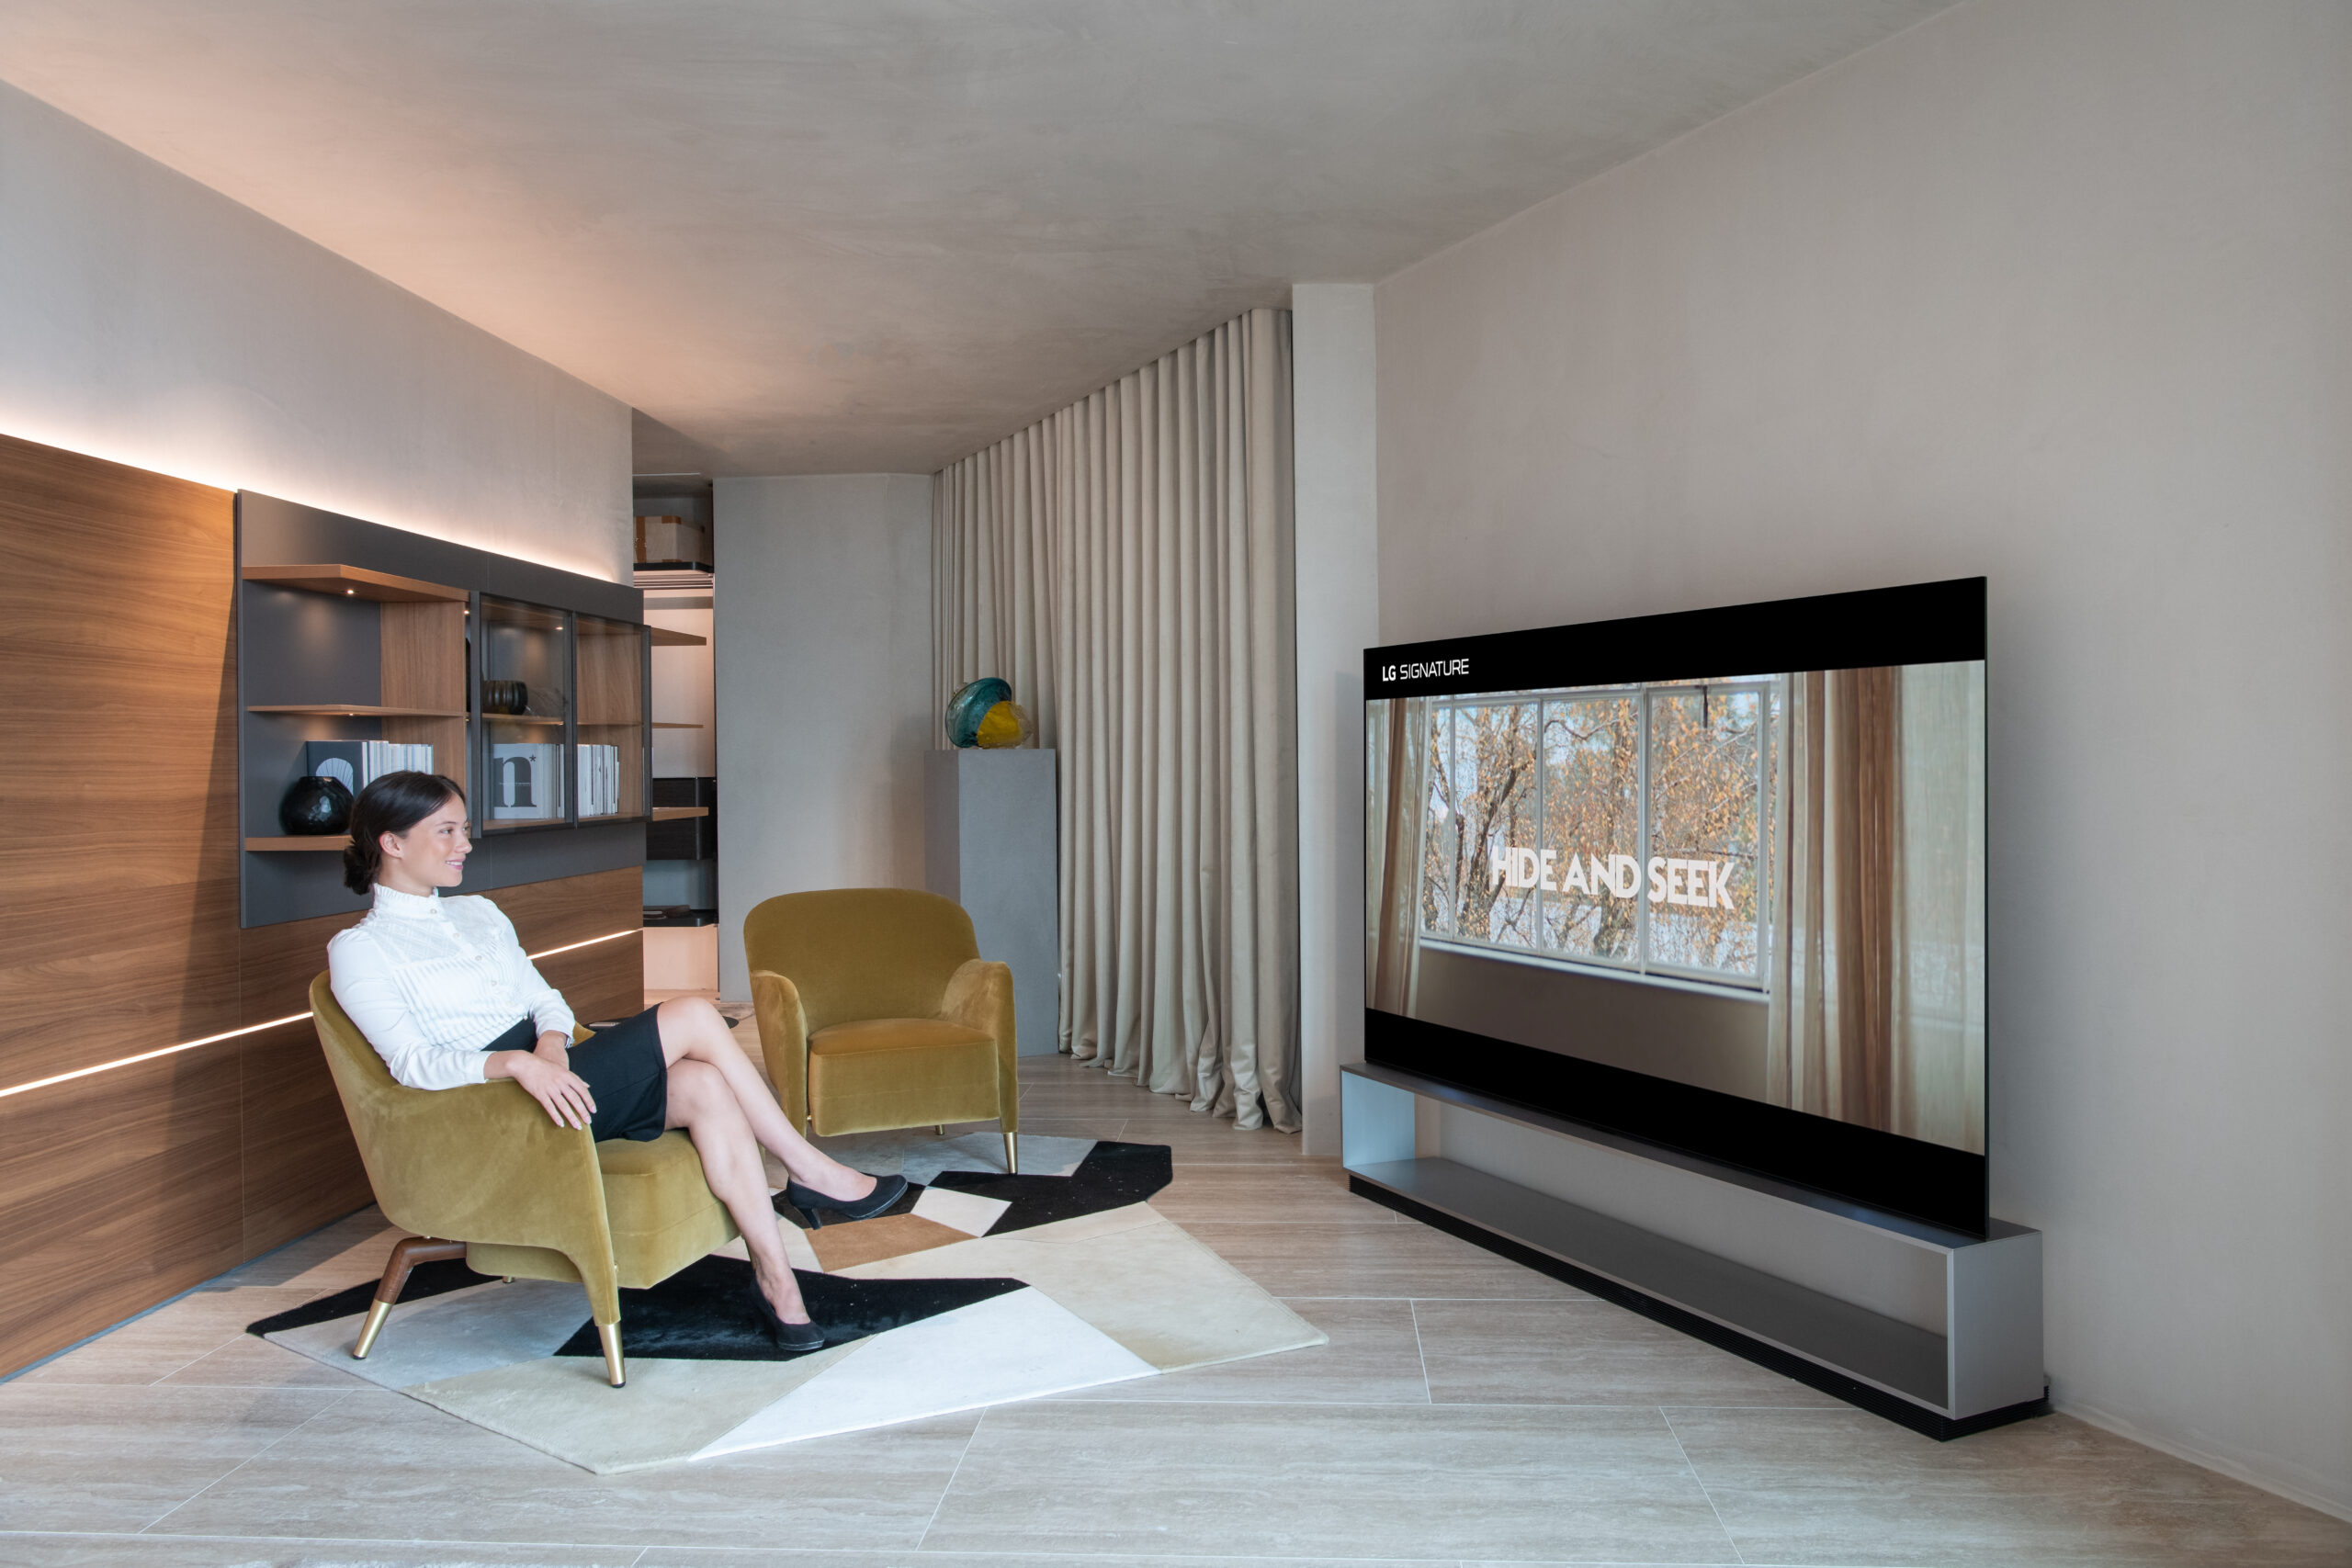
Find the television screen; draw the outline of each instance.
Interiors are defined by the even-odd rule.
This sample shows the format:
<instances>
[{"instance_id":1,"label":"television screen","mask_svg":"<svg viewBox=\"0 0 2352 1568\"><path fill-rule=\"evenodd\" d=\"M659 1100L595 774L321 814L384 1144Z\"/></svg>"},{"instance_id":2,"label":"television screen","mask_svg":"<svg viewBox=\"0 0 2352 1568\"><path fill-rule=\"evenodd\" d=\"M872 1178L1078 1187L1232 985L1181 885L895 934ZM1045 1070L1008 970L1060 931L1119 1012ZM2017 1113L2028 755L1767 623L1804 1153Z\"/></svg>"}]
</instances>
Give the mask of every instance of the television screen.
<instances>
[{"instance_id":1,"label":"television screen","mask_svg":"<svg viewBox=\"0 0 2352 1568\"><path fill-rule=\"evenodd\" d=\"M1366 1059L1757 1174L1981 1235L1985 1229L1985 583L1970 580L1368 650L1366 665Z\"/></svg>"}]
</instances>

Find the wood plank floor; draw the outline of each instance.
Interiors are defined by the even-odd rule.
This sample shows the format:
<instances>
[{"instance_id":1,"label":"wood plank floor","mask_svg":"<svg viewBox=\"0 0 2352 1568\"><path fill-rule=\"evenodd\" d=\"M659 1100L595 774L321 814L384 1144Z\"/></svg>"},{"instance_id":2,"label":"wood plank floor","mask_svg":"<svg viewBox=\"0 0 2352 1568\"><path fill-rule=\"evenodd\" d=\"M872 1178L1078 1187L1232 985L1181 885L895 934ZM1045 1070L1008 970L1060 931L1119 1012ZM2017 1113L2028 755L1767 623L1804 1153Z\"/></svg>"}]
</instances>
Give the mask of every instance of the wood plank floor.
<instances>
[{"instance_id":1,"label":"wood plank floor","mask_svg":"<svg viewBox=\"0 0 2352 1568\"><path fill-rule=\"evenodd\" d=\"M1332 1337L1317 1348L666 1470L601 1478L243 1334L243 1324L377 1273L388 1239L372 1210L316 1233L0 1387L0 1562L15 1564L607 1564L642 1568L1000 1568L1030 1562L1062 1568L1322 1568L1371 1563L2342 1564L2352 1561L2350 1526L2058 1416L1939 1446L1348 1194L1335 1162L1301 1157L1294 1137L1245 1133L1062 1058L1024 1058L1023 1131L1168 1144L1177 1178L1157 1204Z\"/></svg>"}]
</instances>

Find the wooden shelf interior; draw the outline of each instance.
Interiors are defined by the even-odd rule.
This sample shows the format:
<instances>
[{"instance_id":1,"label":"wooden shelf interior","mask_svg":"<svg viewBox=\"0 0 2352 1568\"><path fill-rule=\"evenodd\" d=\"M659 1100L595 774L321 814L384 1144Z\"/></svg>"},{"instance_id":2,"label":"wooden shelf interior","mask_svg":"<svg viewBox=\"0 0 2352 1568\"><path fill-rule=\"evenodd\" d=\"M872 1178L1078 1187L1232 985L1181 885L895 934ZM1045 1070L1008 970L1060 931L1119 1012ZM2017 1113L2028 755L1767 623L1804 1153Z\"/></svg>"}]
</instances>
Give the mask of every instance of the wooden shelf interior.
<instances>
[{"instance_id":1,"label":"wooden shelf interior","mask_svg":"<svg viewBox=\"0 0 2352 1568\"><path fill-rule=\"evenodd\" d=\"M466 652L468 598L464 592L357 567L245 567L243 578L369 604L333 615L344 638L368 637L373 649L344 644L344 672L331 682L363 702L253 702L246 712L260 717L313 722L281 728L274 724L253 733L246 744L258 748L265 772L300 772L300 748L310 739L371 739L432 747L432 769L470 790ZM276 791L247 802L245 849L258 852L323 852L340 849L341 836L282 836L276 818ZM322 682L303 669L271 669L252 676L251 695L297 694Z\"/></svg>"},{"instance_id":2,"label":"wooden shelf interior","mask_svg":"<svg viewBox=\"0 0 2352 1568\"><path fill-rule=\"evenodd\" d=\"M469 630L492 656L486 676L527 681L537 705L559 700L576 707L582 745L613 747L618 753L619 789L614 810L580 818L601 823L644 819L644 659L650 629L639 623L602 618L509 601L486 599L482 626L471 627L464 591L346 566L249 567L245 578L334 596L371 600L378 626L379 687L374 702L254 704L247 711L257 716L371 721L357 736L433 747L434 767L471 792L467 646ZM566 721L560 714L480 715L492 739L560 742ZM347 840L341 836L288 836L264 830L242 840L254 852L338 852ZM544 820L490 821L484 802L484 830L548 826ZM581 759L564 757L564 789L580 788ZM576 638L570 671L562 656L567 627ZM255 829L275 829L274 818L251 822ZM574 690L563 691L565 674L574 674ZM361 693L363 675L350 688Z\"/></svg>"},{"instance_id":3,"label":"wooden shelf interior","mask_svg":"<svg viewBox=\"0 0 2352 1568\"><path fill-rule=\"evenodd\" d=\"M598 819L636 819L644 813L644 675L648 629L644 625L582 615L576 618L576 662L581 744L614 747L617 756L618 792L611 811Z\"/></svg>"},{"instance_id":4,"label":"wooden shelf interior","mask_svg":"<svg viewBox=\"0 0 2352 1568\"><path fill-rule=\"evenodd\" d=\"M250 713L300 716L409 719L415 718L464 720L467 716L463 709L448 709L356 705L297 704L293 705L255 705L247 708Z\"/></svg>"},{"instance_id":5,"label":"wooden shelf interior","mask_svg":"<svg viewBox=\"0 0 2352 1568\"><path fill-rule=\"evenodd\" d=\"M463 607L469 596L465 590L341 564L307 564L277 566L245 566L241 572L243 580L325 594L372 600L389 604L454 604Z\"/></svg>"},{"instance_id":6,"label":"wooden shelf interior","mask_svg":"<svg viewBox=\"0 0 2352 1568\"><path fill-rule=\"evenodd\" d=\"M433 746L434 770L469 790L466 651L467 607L463 601L386 603L380 612L380 700L410 708L410 713L384 717L383 737L386 741Z\"/></svg>"},{"instance_id":7,"label":"wooden shelf interior","mask_svg":"<svg viewBox=\"0 0 2352 1568\"><path fill-rule=\"evenodd\" d=\"M488 773L476 805L483 833L561 824L573 805L574 770L564 746L564 716L576 710L567 634L573 619L562 611L524 602L484 595L475 633L479 668L486 699L491 681L520 682L529 712L503 714L483 711Z\"/></svg>"},{"instance_id":8,"label":"wooden shelf interior","mask_svg":"<svg viewBox=\"0 0 2352 1568\"><path fill-rule=\"evenodd\" d=\"M659 822L707 817L712 813L709 807L656 807L652 808L650 815L652 821Z\"/></svg>"},{"instance_id":9,"label":"wooden shelf interior","mask_svg":"<svg viewBox=\"0 0 2352 1568\"><path fill-rule=\"evenodd\" d=\"M651 645L656 648L673 647L703 647L708 645L708 638L695 634L657 626L649 626Z\"/></svg>"},{"instance_id":10,"label":"wooden shelf interior","mask_svg":"<svg viewBox=\"0 0 2352 1568\"><path fill-rule=\"evenodd\" d=\"M698 723L654 720L650 728L658 729L700 729L706 727Z\"/></svg>"}]
</instances>

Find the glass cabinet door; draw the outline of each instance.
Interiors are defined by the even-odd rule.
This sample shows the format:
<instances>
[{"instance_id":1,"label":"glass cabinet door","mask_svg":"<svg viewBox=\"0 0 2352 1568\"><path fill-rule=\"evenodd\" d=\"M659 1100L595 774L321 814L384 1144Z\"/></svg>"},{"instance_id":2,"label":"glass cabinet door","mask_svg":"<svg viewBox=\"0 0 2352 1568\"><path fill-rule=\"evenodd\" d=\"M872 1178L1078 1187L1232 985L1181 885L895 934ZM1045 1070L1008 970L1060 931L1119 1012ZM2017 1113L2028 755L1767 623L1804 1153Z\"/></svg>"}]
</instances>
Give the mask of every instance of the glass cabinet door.
<instances>
[{"instance_id":1,"label":"glass cabinet door","mask_svg":"<svg viewBox=\"0 0 2352 1568\"><path fill-rule=\"evenodd\" d=\"M483 727L484 771L478 805L481 821L491 831L568 820L567 726L572 701L569 612L484 595L481 601L479 711Z\"/></svg>"},{"instance_id":2,"label":"glass cabinet door","mask_svg":"<svg viewBox=\"0 0 2352 1568\"><path fill-rule=\"evenodd\" d=\"M645 682L647 629L641 625L582 615L576 617L579 694L576 773L581 821L639 818L645 815L644 790L646 731Z\"/></svg>"}]
</instances>

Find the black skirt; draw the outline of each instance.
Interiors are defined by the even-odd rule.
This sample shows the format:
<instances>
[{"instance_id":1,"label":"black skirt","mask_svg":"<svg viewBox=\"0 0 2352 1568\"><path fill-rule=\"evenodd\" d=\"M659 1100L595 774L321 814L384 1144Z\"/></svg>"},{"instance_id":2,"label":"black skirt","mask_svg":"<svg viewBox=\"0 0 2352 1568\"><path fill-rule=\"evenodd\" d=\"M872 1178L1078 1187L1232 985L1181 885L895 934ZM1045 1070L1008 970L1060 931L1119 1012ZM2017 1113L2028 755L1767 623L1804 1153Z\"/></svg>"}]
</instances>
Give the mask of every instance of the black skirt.
<instances>
[{"instance_id":1,"label":"black skirt","mask_svg":"<svg viewBox=\"0 0 2352 1568\"><path fill-rule=\"evenodd\" d=\"M595 1107L590 1128L594 1141L620 1138L648 1142L660 1136L666 1126L666 1065L661 1046L656 1009L649 1009L571 1047L569 1068L587 1084ZM533 1050L538 1032L535 1021L526 1018L484 1047L484 1051Z\"/></svg>"}]
</instances>

